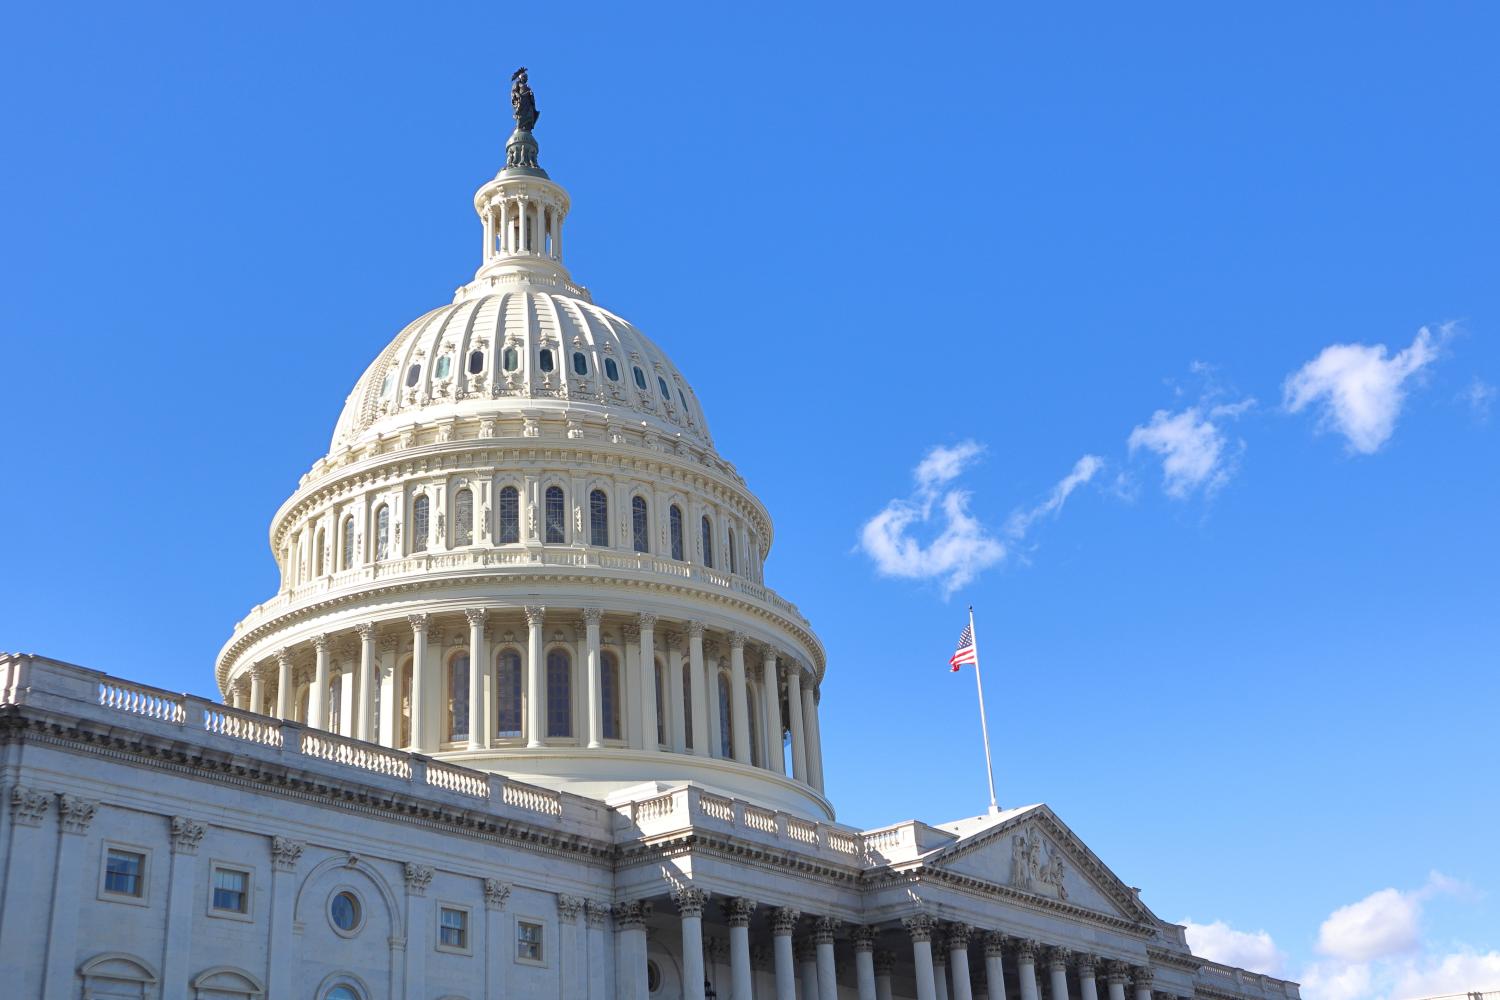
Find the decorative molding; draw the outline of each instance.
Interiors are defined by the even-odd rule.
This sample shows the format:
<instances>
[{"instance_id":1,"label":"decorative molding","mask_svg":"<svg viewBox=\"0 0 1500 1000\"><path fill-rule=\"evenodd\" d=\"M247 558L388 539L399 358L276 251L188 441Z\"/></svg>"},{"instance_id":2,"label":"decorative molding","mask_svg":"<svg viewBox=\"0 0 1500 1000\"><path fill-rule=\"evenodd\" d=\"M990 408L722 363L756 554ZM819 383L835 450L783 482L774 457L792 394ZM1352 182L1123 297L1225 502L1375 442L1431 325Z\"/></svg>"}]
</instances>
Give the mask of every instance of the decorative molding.
<instances>
[{"instance_id":1,"label":"decorative molding","mask_svg":"<svg viewBox=\"0 0 1500 1000\"><path fill-rule=\"evenodd\" d=\"M278 836L274 836L271 841L272 866L274 871L294 872L306 844L302 842Z\"/></svg>"},{"instance_id":2,"label":"decorative molding","mask_svg":"<svg viewBox=\"0 0 1500 1000\"><path fill-rule=\"evenodd\" d=\"M434 869L430 866L408 862L403 865L403 872L407 893L413 896L424 896L434 874Z\"/></svg>"},{"instance_id":3,"label":"decorative molding","mask_svg":"<svg viewBox=\"0 0 1500 1000\"><path fill-rule=\"evenodd\" d=\"M84 799L70 794L60 793L58 797L58 808L60 827L63 833L84 835L92 821L99 805L97 801Z\"/></svg>"},{"instance_id":4,"label":"decorative molding","mask_svg":"<svg viewBox=\"0 0 1500 1000\"><path fill-rule=\"evenodd\" d=\"M40 826L52 801L52 795L18 785L11 788L11 806L13 822L19 826L35 827Z\"/></svg>"},{"instance_id":5,"label":"decorative molding","mask_svg":"<svg viewBox=\"0 0 1500 1000\"><path fill-rule=\"evenodd\" d=\"M206 831L206 824L181 816L173 816L170 821L170 834L173 852L188 855L196 854L200 842Z\"/></svg>"},{"instance_id":6,"label":"decorative molding","mask_svg":"<svg viewBox=\"0 0 1500 1000\"><path fill-rule=\"evenodd\" d=\"M487 877L482 880L483 891L486 908L490 910L499 910L504 908L511 891L511 886L496 878Z\"/></svg>"}]
</instances>

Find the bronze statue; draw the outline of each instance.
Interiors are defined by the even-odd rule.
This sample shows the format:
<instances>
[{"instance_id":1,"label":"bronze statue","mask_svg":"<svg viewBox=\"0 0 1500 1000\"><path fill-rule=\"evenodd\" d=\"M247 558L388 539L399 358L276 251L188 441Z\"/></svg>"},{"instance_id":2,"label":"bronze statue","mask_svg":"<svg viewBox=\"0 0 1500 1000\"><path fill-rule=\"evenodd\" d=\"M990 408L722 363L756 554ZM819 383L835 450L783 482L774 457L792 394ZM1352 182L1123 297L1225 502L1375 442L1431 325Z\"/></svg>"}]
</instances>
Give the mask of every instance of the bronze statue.
<instances>
[{"instance_id":1,"label":"bronze statue","mask_svg":"<svg viewBox=\"0 0 1500 1000\"><path fill-rule=\"evenodd\" d=\"M518 131L531 132L539 115L535 103L534 95L528 83L527 70L524 66L513 72L512 79L511 101Z\"/></svg>"}]
</instances>

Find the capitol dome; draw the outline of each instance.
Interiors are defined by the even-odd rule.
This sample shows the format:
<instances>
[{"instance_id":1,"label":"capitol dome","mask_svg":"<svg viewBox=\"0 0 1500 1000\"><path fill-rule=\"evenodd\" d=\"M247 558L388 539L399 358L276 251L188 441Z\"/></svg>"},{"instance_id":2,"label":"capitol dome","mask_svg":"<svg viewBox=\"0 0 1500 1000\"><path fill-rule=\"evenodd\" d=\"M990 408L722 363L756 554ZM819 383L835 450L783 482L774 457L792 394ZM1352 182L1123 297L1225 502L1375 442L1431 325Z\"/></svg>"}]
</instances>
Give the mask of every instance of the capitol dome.
<instances>
[{"instance_id":1,"label":"capitol dome","mask_svg":"<svg viewBox=\"0 0 1500 1000\"><path fill-rule=\"evenodd\" d=\"M483 239L479 268L449 303L412 320L380 351L349 393L326 456L315 463L274 517L269 538L282 575L279 591L240 622L218 658L217 679L227 703L327 731L320 753L377 762L383 750L406 750L605 800L631 799L687 780L775 808L832 816L823 788L818 712L824 650L799 610L763 584L763 565L774 535L769 515L730 463L718 455L692 385L658 346L629 322L594 303L563 265L563 227L571 199L538 165L535 139L518 129L507 145L507 165L474 195Z\"/></svg>"}]
</instances>

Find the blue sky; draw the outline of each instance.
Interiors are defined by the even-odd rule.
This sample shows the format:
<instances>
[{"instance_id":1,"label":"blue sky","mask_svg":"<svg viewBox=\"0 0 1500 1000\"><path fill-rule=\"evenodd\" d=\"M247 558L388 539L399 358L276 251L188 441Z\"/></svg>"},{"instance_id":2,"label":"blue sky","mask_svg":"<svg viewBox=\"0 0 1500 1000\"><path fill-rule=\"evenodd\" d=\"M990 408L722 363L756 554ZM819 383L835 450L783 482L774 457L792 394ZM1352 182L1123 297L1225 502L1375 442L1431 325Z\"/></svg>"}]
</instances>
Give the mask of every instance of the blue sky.
<instances>
[{"instance_id":1,"label":"blue sky","mask_svg":"<svg viewBox=\"0 0 1500 1000\"><path fill-rule=\"evenodd\" d=\"M531 66L543 163L574 197L566 248L574 275L667 348L704 401L718 443L773 512L778 532L766 579L804 609L828 646L824 728L830 791L848 823L949 819L983 810L986 797L972 679L944 667L969 602L977 606L1002 803L1048 802L1162 917L1205 925L1194 938L1210 955L1271 965L1323 1000L1500 987L1497 766L1500 357L1496 9L1476 4L1038 7L997 5L781 10L538 8L446 6L417 18L362 5L12 9L0 48L7 109L1 311L9 420L0 506L11 544L0 586L0 643L199 693L232 623L275 588L266 524L326 443L348 387L395 331L472 275L480 243L471 192L500 165L510 69Z\"/></svg>"}]
</instances>

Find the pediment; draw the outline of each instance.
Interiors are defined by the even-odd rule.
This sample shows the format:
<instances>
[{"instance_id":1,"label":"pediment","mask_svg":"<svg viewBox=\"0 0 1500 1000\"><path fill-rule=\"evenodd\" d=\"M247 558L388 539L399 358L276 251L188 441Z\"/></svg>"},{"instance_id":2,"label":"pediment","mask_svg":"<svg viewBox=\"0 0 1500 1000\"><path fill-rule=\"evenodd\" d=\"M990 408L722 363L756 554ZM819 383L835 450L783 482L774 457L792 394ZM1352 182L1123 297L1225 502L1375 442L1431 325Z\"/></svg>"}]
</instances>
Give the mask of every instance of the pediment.
<instances>
[{"instance_id":1,"label":"pediment","mask_svg":"<svg viewBox=\"0 0 1500 1000\"><path fill-rule=\"evenodd\" d=\"M1157 918L1139 901L1138 894L1114 875L1044 804L1003 813L992 824L958 825L959 839L924 858L921 865L1007 887L1020 893L1061 902L1132 922L1158 924Z\"/></svg>"}]
</instances>

